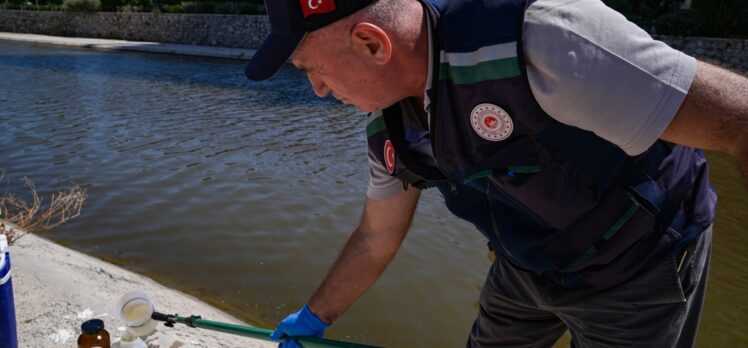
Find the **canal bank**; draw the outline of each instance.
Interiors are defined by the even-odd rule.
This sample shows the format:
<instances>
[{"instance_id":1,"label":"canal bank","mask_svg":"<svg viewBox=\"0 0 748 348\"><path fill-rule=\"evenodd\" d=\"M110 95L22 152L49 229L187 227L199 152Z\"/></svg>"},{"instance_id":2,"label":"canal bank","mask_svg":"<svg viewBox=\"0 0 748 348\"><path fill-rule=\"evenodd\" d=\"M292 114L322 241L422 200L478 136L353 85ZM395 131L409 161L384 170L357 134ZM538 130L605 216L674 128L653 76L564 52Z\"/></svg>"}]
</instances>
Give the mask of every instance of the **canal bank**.
<instances>
[{"instance_id":1,"label":"canal bank","mask_svg":"<svg viewBox=\"0 0 748 348\"><path fill-rule=\"evenodd\" d=\"M64 37L44 35L0 32L0 40L30 43L35 44L64 46L114 51L128 51L167 54L195 56L202 57L237 59L250 59L256 50L250 49L210 46L162 43L156 42L134 41L90 38Z\"/></svg>"},{"instance_id":2,"label":"canal bank","mask_svg":"<svg viewBox=\"0 0 748 348\"><path fill-rule=\"evenodd\" d=\"M0 32L25 33L69 37L79 37L120 40L127 40L134 42L163 43L217 47L228 47L244 49L258 48L271 29L266 15L191 14L183 13L137 13L111 12L79 13L59 11L34 11L0 10ZM694 57L742 72L748 71L748 39L740 38L685 37L655 35L655 38Z\"/></svg>"},{"instance_id":3,"label":"canal bank","mask_svg":"<svg viewBox=\"0 0 748 348\"><path fill-rule=\"evenodd\" d=\"M124 325L116 318L113 308L121 295L132 291L140 291L149 295L158 310L169 313L176 312L199 315L211 320L241 324L239 320L181 292L165 287L148 278L125 270L119 267L62 246L32 234L26 234L10 247L19 347L73 347L80 332L80 324L89 319L95 318L102 319L114 342L124 334ZM152 347L275 347L274 343L203 330L181 327L170 328L159 326L156 332L145 340Z\"/></svg>"}]
</instances>

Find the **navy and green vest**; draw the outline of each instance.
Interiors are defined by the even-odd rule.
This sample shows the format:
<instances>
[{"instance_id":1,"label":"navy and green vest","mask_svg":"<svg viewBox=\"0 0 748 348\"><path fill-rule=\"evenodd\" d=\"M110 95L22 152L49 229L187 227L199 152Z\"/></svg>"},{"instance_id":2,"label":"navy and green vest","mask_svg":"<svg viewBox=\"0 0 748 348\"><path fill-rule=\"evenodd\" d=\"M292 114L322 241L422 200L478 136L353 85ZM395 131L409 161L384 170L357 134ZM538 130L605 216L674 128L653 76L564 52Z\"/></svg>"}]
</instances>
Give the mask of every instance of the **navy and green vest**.
<instances>
[{"instance_id":1,"label":"navy and green vest","mask_svg":"<svg viewBox=\"0 0 748 348\"><path fill-rule=\"evenodd\" d=\"M423 164L407 145L400 104L392 105L368 123L367 132L370 155L406 184L421 188L438 187L450 211L473 224L487 237L492 248L518 267L543 274L560 284L571 287L590 286L604 288L623 282L644 267L680 249L698 237L713 221L716 196L710 189L706 162L700 150L660 141L638 156L628 156L618 147L590 132L559 123L540 108L529 87L522 52L522 26L525 4L517 0L429 0L426 4L439 17L432 33L433 65L433 84L427 92L430 101L430 137L436 167Z\"/></svg>"}]
</instances>

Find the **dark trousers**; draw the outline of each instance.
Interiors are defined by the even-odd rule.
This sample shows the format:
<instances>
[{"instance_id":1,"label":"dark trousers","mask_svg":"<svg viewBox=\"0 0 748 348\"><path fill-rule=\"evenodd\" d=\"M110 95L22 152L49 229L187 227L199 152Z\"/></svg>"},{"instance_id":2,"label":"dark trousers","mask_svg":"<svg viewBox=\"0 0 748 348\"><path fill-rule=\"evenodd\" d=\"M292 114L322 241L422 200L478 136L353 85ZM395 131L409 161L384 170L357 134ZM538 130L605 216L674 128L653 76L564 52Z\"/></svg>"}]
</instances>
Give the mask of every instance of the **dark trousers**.
<instances>
[{"instance_id":1,"label":"dark trousers","mask_svg":"<svg viewBox=\"0 0 748 348\"><path fill-rule=\"evenodd\" d=\"M606 290L564 288L534 273L520 270L498 256L490 270L480 296L480 310L467 342L467 347L551 347L568 328L574 347L693 347L705 294L713 228L709 227L692 247L674 255L657 265L644 271L622 284Z\"/></svg>"}]
</instances>

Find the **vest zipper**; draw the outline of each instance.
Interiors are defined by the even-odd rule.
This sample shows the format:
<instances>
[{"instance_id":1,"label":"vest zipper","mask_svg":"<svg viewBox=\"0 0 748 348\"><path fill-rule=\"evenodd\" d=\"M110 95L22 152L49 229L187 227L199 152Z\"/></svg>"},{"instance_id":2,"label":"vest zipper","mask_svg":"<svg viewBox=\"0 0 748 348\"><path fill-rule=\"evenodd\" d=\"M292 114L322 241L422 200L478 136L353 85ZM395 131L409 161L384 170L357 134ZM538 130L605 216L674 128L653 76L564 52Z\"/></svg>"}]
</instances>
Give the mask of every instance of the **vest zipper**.
<instances>
[{"instance_id":1,"label":"vest zipper","mask_svg":"<svg viewBox=\"0 0 748 348\"><path fill-rule=\"evenodd\" d=\"M505 197L517 206L523 209L535 219L545 225L551 227L553 227L549 224L532 210L525 205L509 194L501 187L505 183L500 179L492 175L487 177L489 181L493 183L495 188L501 192Z\"/></svg>"},{"instance_id":2,"label":"vest zipper","mask_svg":"<svg viewBox=\"0 0 748 348\"><path fill-rule=\"evenodd\" d=\"M514 259L513 254L509 250L504 242L494 214L494 206L492 200L483 193L482 197L487 206L487 210L493 231L493 235L496 236L499 246L498 246L501 250L505 252L508 257Z\"/></svg>"}]
</instances>

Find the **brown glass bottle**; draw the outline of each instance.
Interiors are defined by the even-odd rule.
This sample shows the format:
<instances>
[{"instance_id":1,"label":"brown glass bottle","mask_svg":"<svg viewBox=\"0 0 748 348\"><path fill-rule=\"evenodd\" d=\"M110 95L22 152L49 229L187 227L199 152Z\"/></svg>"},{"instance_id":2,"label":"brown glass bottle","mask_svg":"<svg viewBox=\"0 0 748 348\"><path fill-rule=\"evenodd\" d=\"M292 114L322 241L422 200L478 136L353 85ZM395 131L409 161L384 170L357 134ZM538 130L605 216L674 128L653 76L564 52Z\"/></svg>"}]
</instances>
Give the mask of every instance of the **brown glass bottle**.
<instances>
[{"instance_id":1,"label":"brown glass bottle","mask_svg":"<svg viewBox=\"0 0 748 348\"><path fill-rule=\"evenodd\" d=\"M110 338L109 333L105 330L103 321L99 319L93 319L85 322L81 325L81 334L77 339L78 348L110 348Z\"/></svg>"}]
</instances>

